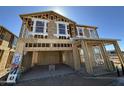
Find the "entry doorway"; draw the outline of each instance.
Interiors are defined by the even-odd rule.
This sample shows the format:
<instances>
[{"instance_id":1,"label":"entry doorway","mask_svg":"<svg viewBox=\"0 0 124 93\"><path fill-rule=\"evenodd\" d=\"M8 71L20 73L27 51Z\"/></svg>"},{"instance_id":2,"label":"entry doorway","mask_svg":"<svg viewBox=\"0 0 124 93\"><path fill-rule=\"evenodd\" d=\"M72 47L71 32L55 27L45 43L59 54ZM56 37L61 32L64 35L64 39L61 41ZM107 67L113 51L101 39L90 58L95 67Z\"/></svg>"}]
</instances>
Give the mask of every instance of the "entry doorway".
<instances>
[{"instance_id":1,"label":"entry doorway","mask_svg":"<svg viewBox=\"0 0 124 93\"><path fill-rule=\"evenodd\" d=\"M106 65L105 67L105 62L103 56L101 48L98 46L92 46L92 50L93 56L94 60L93 58L94 61L91 62L93 62L92 65L94 74L107 72Z\"/></svg>"}]
</instances>

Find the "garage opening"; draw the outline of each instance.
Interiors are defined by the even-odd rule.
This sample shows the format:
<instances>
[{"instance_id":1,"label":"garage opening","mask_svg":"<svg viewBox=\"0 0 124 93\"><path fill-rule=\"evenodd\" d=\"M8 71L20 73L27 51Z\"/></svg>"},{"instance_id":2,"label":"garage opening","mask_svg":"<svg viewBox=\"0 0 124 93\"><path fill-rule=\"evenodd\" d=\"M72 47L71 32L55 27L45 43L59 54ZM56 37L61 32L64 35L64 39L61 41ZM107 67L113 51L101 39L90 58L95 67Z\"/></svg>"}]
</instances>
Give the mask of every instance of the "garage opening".
<instances>
[{"instance_id":1,"label":"garage opening","mask_svg":"<svg viewBox=\"0 0 124 93\"><path fill-rule=\"evenodd\" d=\"M33 59L33 52L28 52L24 55L24 57L23 57L22 67L24 67L26 70L25 73L23 73L23 77L22 77L22 80L28 79L29 80L29 79L35 79L35 78L44 78L44 77L56 76L56 75L65 75L65 74L73 73L74 70L72 69L72 66L73 66L73 59L72 58L74 57L72 56L72 51L48 51L46 52L46 51L40 51L40 52L37 52L36 56L37 55L37 58L35 57L36 59L35 60ZM33 62L33 60L37 62ZM37 59L37 61L36 60ZM33 59L33 60L32 59ZM28 73L27 73L28 72Z\"/></svg>"},{"instance_id":2,"label":"garage opening","mask_svg":"<svg viewBox=\"0 0 124 93\"><path fill-rule=\"evenodd\" d=\"M33 68L43 68L47 70L49 70L49 68L54 69L54 67L56 71L57 69L61 68L61 65L63 65L67 67L73 68L73 56L72 51L39 51L34 53L32 52L27 52L23 55L22 66L23 69L26 70Z\"/></svg>"}]
</instances>

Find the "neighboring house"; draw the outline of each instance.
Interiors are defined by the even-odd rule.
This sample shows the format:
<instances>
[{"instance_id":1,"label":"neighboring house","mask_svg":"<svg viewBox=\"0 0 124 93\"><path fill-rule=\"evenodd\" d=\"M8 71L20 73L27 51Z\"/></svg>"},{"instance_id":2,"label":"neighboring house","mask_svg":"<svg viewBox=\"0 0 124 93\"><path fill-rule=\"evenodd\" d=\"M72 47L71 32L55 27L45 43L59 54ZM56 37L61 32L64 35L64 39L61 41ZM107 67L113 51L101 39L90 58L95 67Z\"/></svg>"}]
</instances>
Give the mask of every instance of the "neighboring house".
<instances>
[{"instance_id":1,"label":"neighboring house","mask_svg":"<svg viewBox=\"0 0 124 93\"><path fill-rule=\"evenodd\" d=\"M7 29L5 27L1 26L0 27L0 72L2 69L2 71L6 69L10 68L10 67L12 60L13 55L15 51L17 39L17 36L15 35Z\"/></svg>"},{"instance_id":2,"label":"neighboring house","mask_svg":"<svg viewBox=\"0 0 124 93\"><path fill-rule=\"evenodd\" d=\"M24 14L20 15L20 16L22 20L22 25L18 42L17 41L17 46L16 53L20 53L22 56L23 54L21 66L26 70L36 65L40 65L61 64L65 64L71 67L76 70L80 70L81 68L85 68L88 73L92 73L93 74L114 71L113 62L112 64L107 55L107 52L105 48L105 45L113 44L121 62L124 62L121 51L119 47L116 39L107 39L99 38L99 36L97 32L97 27L94 26L80 25L70 19L63 16L53 11L48 11L44 12L40 12L36 13Z\"/></svg>"}]
</instances>

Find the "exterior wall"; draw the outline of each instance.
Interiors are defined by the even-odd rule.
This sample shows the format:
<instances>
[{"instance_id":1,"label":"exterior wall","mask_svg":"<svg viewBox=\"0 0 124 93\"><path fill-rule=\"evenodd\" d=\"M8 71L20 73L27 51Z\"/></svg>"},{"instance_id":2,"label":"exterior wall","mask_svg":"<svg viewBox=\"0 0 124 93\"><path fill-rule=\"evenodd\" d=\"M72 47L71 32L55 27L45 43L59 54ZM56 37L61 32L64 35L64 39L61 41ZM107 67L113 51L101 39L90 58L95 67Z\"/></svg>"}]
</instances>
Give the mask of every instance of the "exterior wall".
<instances>
[{"instance_id":1,"label":"exterior wall","mask_svg":"<svg viewBox=\"0 0 124 93\"><path fill-rule=\"evenodd\" d=\"M46 65L55 64L59 64L61 59L60 58L60 53L58 52L53 52L55 51L49 52L50 51L46 52L38 52L38 56L37 65Z\"/></svg>"},{"instance_id":2,"label":"exterior wall","mask_svg":"<svg viewBox=\"0 0 124 93\"><path fill-rule=\"evenodd\" d=\"M23 14L21 17L23 21L21 30L20 35L20 37L25 37L27 32L34 32L34 27L36 19L37 20L41 21L39 20L46 22L46 20L48 24L47 29L49 30L48 33L48 38L54 38L52 37L57 38L53 36L56 36L52 34L57 34L57 25L58 23L62 23L67 24L67 34L69 35L63 35L67 37L65 38L71 37L69 38L73 38L77 36L78 34L76 27L80 27L82 28L84 33L86 36L85 38L90 38L90 32L88 31L93 30L93 32L96 32L96 36L95 38L98 38L98 34L96 30L98 28L90 26L86 26L80 25L81 26L76 25L76 23L64 17L53 12L51 13L50 11L49 13L45 12L47 13L35 14L23 16ZM47 32L46 35L47 37ZM91 37L93 38L95 37ZM29 17L31 18L28 18Z\"/></svg>"},{"instance_id":3,"label":"exterior wall","mask_svg":"<svg viewBox=\"0 0 124 93\"><path fill-rule=\"evenodd\" d=\"M54 21L50 21L48 24L48 38L53 39L58 38L53 35L56 34L57 34L57 27L55 22Z\"/></svg>"}]
</instances>

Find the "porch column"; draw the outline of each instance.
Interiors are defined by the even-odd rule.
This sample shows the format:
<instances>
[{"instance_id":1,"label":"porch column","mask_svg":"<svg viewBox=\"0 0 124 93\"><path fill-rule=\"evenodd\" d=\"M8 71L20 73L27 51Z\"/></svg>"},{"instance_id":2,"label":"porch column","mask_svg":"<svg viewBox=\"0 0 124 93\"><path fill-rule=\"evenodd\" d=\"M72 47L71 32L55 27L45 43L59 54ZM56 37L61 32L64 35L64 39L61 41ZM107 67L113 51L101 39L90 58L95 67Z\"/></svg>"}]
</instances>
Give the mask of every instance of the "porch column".
<instances>
[{"instance_id":1,"label":"porch column","mask_svg":"<svg viewBox=\"0 0 124 93\"><path fill-rule=\"evenodd\" d=\"M86 42L84 41L81 42L82 46L83 50L84 49L85 62L86 71L89 73L93 73L93 70L91 62L92 62L91 57L89 53L88 46Z\"/></svg>"},{"instance_id":2,"label":"porch column","mask_svg":"<svg viewBox=\"0 0 124 93\"><path fill-rule=\"evenodd\" d=\"M33 66L37 63L38 57L38 52L37 51L33 51L32 56L32 66Z\"/></svg>"},{"instance_id":3,"label":"porch column","mask_svg":"<svg viewBox=\"0 0 124 93\"><path fill-rule=\"evenodd\" d=\"M80 70L80 55L78 49L74 44L73 47L73 53L74 65L74 69L76 70Z\"/></svg>"},{"instance_id":4,"label":"porch column","mask_svg":"<svg viewBox=\"0 0 124 93\"><path fill-rule=\"evenodd\" d=\"M109 71L113 70L113 68L114 68L110 62L108 55L103 42L102 42L100 46L101 47L101 51L103 56L106 69Z\"/></svg>"},{"instance_id":5,"label":"porch column","mask_svg":"<svg viewBox=\"0 0 124 93\"><path fill-rule=\"evenodd\" d=\"M93 48L92 43L91 45L87 45L89 55L91 68L93 68L95 64L95 61Z\"/></svg>"},{"instance_id":6,"label":"porch column","mask_svg":"<svg viewBox=\"0 0 124 93\"><path fill-rule=\"evenodd\" d=\"M118 56L121 63L122 64L124 64L124 57L120 48L117 42L118 41L114 42L113 44L115 48L115 50Z\"/></svg>"},{"instance_id":7,"label":"porch column","mask_svg":"<svg viewBox=\"0 0 124 93\"><path fill-rule=\"evenodd\" d=\"M1 59L0 66L0 70L5 69L7 62L10 51L8 50L4 50L4 52Z\"/></svg>"}]
</instances>

